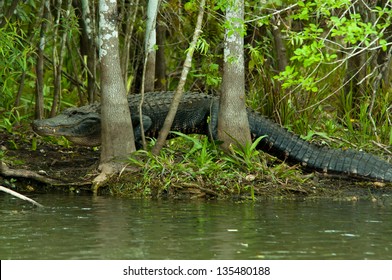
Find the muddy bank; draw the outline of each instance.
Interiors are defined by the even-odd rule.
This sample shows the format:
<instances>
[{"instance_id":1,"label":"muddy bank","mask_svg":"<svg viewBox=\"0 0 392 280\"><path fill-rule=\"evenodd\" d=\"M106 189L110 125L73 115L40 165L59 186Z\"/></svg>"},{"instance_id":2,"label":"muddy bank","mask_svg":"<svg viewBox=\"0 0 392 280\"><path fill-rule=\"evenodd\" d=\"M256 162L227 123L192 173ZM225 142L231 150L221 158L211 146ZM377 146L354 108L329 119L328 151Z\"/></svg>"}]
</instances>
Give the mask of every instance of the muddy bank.
<instances>
[{"instance_id":1,"label":"muddy bank","mask_svg":"<svg viewBox=\"0 0 392 280\"><path fill-rule=\"evenodd\" d=\"M153 198L176 198L239 199L270 198L278 199L313 198L330 198L355 200L360 199L376 199L392 195L392 184L387 184L375 182L355 181L340 177L331 177L315 173L303 174L299 171L293 172L292 178L273 178L267 174L254 174L250 177L246 174L240 175L232 179L222 180L226 186L222 188L222 181L217 179L224 174L218 174L211 178L195 177L194 181L184 180L179 176L169 179L160 173L148 179L149 185L141 184L144 177L140 168L131 167L124 170L121 175L114 178L104 187L100 189L100 194L104 195L129 196L141 196ZM2 163L0 170L0 184L21 192L81 192L91 193L91 180L99 174L97 170L100 152L98 148L79 147L67 145L63 146L49 142L29 131L22 133L11 134L0 131L0 159ZM294 169L287 166L286 169Z\"/></svg>"}]
</instances>

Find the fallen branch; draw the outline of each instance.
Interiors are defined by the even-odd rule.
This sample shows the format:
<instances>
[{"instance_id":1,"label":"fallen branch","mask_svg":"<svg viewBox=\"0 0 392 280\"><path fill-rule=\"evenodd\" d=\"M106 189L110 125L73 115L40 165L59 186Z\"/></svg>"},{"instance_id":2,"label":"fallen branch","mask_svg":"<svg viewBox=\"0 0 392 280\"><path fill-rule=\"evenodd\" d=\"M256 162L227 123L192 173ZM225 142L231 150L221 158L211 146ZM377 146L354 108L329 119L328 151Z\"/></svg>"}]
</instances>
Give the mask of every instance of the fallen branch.
<instances>
[{"instance_id":1,"label":"fallen branch","mask_svg":"<svg viewBox=\"0 0 392 280\"><path fill-rule=\"evenodd\" d=\"M36 172L30 170L22 169L12 169L7 166L4 162L0 161L0 175L7 177L21 178L25 178L32 179L36 181L54 186L74 186L91 185L92 183L90 180L78 182L73 182L65 181L44 176Z\"/></svg>"},{"instance_id":2,"label":"fallen branch","mask_svg":"<svg viewBox=\"0 0 392 280\"><path fill-rule=\"evenodd\" d=\"M64 182L62 182L58 180L46 177L35 172L30 170L20 169L10 169L4 162L0 162L0 174L7 177L12 177L29 178L41 182L54 185L58 185L60 184L64 185Z\"/></svg>"},{"instance_id":3,"label":"fallen branch","mask_svg":"<svg viewBox=\"0 0 392 280\"><path fill-rule=\"evenodd\" d=\"M38 207L44 207L44 206L37 202L23 195L18 193L19 192L14 191L2 186L0 186L0 191L2 191L18 198L29 202Z\"/></svg>"}]
</instances>

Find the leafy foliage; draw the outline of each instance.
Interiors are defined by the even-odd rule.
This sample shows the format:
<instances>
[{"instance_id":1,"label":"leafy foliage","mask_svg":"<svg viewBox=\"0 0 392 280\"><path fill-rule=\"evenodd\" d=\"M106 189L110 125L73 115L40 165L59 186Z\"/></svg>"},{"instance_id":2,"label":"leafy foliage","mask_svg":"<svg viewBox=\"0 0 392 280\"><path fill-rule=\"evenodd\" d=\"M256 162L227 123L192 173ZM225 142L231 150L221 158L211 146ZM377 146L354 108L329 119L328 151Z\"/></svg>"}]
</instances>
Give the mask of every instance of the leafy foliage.
<instances>
[{"instance_id":1,"label":"leafy foliage","mask_svg":"<svg viewBox=\"0 0 392 280\"><path fill-rule=\"evenodd\" d=\"M246 86L248 93L248 103L252 108L272 117L295 132L305 135L327 131L354 142L362 141L361 146L372 140L388 145L392 145L391 86L387 73L391 51L391 19L392 11L390 1L311 0L293 1L270 0L264 1L247 0L246 5L245 21L241 23L246 47ZM93 69L88 69L86 48L79 7L56 6L56 1L50 3L51 13L46 21L42 20L43 1L20 1L14 12L1 29L0 44L0 100L1 128L8 131L19 121L23 122L30 118L35 107L36 63L36 50L40 43L39 31L44 22L48 27L45 35L44 98L46 111L52 106L54 82L54 65L59 57L63 55L61 85L60 108L86 103L86 90L91 82L99 86L99 72L95 81L89 80ZM186 90L217 93L221 84L224 28L231 25L223 20L227 1L211 0L208 4L202 35L199 39L191 71L187 81ZM158 20L163 27L163 43L155 48L164 50L165 89L175 90L198 10L198 0L180 1L169 0L162 2ZM139 6L122 3L119 7L119 20L121 48L125 48L126 36L130 37L129 65L124 75L130 91L139 91L145 23L145 1L139 1ZM66 35L67 43L61 54L59 36ZM10 7L11 0L4 2L4 11ZM19 106L14 106L17 99L21 102ZM21 95L16 94L22 88Z\"/></svg>"}]
</instances>

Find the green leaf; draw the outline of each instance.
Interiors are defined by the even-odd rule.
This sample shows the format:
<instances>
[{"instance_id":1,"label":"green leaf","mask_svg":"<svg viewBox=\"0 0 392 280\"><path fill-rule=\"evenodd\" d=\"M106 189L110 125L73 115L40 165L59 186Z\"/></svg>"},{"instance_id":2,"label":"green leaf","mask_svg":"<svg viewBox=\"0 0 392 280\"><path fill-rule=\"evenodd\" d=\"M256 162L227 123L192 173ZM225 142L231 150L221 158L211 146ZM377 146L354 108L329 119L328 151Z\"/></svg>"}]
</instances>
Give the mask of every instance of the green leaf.
<instances>
[{"instance_id":1,"label":"green leaf","mask_svg":"<svg viewBox=\"0 0 392 280\"><path fill-rule=\"evenodd\" d=\"M380 38L379 43L383 51L387 51L387 41L385 39L381 39Z\"/></svg>"}]
</instances>

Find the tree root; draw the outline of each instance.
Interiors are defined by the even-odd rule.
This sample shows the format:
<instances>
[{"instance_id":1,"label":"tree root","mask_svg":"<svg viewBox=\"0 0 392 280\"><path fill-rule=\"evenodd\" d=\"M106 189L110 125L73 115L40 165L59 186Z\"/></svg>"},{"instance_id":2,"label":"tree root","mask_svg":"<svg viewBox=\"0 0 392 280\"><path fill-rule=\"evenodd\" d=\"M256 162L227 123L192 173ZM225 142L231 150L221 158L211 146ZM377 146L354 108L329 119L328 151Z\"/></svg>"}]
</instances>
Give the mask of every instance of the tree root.
<instances>
[{"instance_id":1,"label":"tree root","mask_svg":"<svg viewBox=\"0 0 392 280\"><path fill-rule=\"evenodd\" d=\"M95 195L98 194L98 189L106 185L111 182L115 175L118 181L122 175L124 171L133 172L137 171L140 169L137 167L133 167L123 163L115 162L109 162L101 164L100 163L99 169L101 173L93 179L92 184L92 190Z\"/></svg>"},{"instance_id":2,"label":"tree root","mask_svg":"<svg viewBox=\"0 0 392 280\"><path fill-rule=\"evenodd\" d=\"M105 164L101 164L99 168L101 172L100 174L93 179L92 184L92 190L95 196L96 194L97 196L98 190L100 187L105 185L117 172L116 168L113 164L107 163Z\"/></svg>"}]
</instances>

